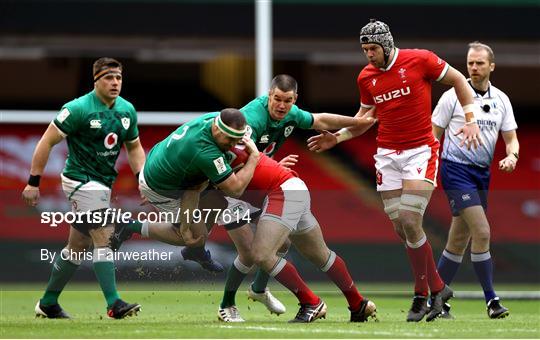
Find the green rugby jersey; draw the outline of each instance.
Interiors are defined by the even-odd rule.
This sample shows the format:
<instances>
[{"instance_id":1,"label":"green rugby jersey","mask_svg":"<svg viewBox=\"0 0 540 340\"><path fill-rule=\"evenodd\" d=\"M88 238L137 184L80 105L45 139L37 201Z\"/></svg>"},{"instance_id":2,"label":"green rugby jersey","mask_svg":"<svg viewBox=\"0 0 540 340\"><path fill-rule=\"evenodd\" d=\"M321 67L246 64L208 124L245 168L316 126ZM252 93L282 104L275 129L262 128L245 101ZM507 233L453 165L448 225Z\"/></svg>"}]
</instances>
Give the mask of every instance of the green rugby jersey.
<instances>
[{"instance_id":1,"label":"green rugby jersey","mask_svg":"<svg viewBox=\"0 0 540 340\"><path fill-rule=\"evenodd\" d=\"M149 187L164 196L176 198L180 196L180 191L194 185L200 184L208 179L215 184L222 182L233 173L225 154L219 148L212 135L212 122L219 112L211 112L194 119L181 126L166 138L154 146L148 154L144 168L144 177Z\"/></svg>"},{"instance_id":2,"label":"green rugby jersey","mask_svg":"<svg viewBox=\"0 0 540 340\"><path fill-rule=\"evenodd\" d=\"M252 132L251 137L256 144L258 149L267 155L271 157L291 134L296 127L303 129L311 129L314 120L311 113L303 110L294 105L282 121L274 121L270 116L268 108L268 96L264 95L253 100L239 110L244 114L248 124L251 128Z\"/></svg>"},{"instance_id":3,"label":"green rugby jersey","mask_svg":"<svg viewBox=\"0 0 540 340\"><path fill-rule=\"evenodd\" d=\"M88 94L66 103L53 121L55 125L66 137L68 145L68 155L63 173L66 177L83 182L97 181L111 187L118 173L115 168L115 164L119 155L122 144L126 141L133 141L138 138L137 117L136 111L132 104L121 97L117 97L112 108L108 108L96 95L94 90Z\"/></svg>"}]
</instances>

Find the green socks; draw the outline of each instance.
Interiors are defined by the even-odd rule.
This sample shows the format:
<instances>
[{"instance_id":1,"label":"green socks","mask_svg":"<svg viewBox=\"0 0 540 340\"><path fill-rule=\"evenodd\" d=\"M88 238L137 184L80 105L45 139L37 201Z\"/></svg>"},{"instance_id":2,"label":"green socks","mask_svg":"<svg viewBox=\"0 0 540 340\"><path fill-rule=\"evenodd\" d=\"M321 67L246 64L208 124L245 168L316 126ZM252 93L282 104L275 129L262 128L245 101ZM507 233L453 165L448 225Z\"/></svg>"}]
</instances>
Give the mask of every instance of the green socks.
<instances>
[{"instance_id":1,"label":"green socks","mask_svg":"<svg viewBox=\"0 0 540 340\"><path fill-rule=\"evenodd\" d=\"M116 300L120 298L116 288L115 267L112 255L113 253L111 249L106 247L102 248L94 248L93 263L94 271L106 300L108 307L112 306Z\"/></svg>"},{"instance_id":2,"label":"green socks","mask_svg":"<svg viewBox=\"0 0 540 340\"><path fill-rule=\"evenodd\" d=\"M225 285L223 298L219 308L224 308L229 307L235 305L235 297L237 292L240 285L251 268L246 266L241 263L238 257L237 257L227 273L227 277Z\"/></svg>"},{"instance_id":3,"label":"green socks","mask_svg":"<svg viewBox=\"0 0 540 340\"><path fill-rule=\"evenodd\" d=\"M264 293L268 283L269 279L269 274L267 273L263 270L259 268L256 273L254 280L251 285L252 290L256 293Z\"/></svg>"},{"instance_id":4,"label":"green socks","mask_svg":"<svg viewBox=\"0 0 540 340\"><path fill-rule=\"evenodd\" d=\"M63 260L70 257L69 250L63 248L62 252L58 254L54 262L49 281L44 294L40 301L40 303L47 306L57 304L58 302L58 298L67 283L71 278L80 265L80 261Z\"/></svg>"}]
</instances>

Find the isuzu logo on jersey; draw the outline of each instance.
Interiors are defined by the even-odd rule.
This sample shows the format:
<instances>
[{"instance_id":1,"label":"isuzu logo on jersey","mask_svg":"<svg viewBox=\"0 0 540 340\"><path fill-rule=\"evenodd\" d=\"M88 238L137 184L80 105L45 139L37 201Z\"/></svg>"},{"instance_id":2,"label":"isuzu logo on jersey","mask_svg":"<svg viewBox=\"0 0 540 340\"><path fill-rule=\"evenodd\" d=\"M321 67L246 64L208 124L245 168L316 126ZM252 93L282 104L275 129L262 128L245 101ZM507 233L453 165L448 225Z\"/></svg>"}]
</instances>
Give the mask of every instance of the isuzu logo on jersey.
<instances>
[{"instance_id":1,"label":"isuzu logo on jersey","mask_svg":"<svg viewBox=\"0 0 540 340\"><path fill-rule=\"evenodd\" d=\"M386 101L389 101L393 99L408 95L411 93L410 89L411 88L407 86L406 88L403 88L396 90L391 91L381 95L375 96L374 99L375 103L382 103Z\"/></svg>"},{"instance_id":2,"label":"isuzu logo on jersey","mask_svg":"<svg viewBox=\"0 0 540 340\"><path fill-rule=\"evenodd\" d=\"M112 132L105 137L104 141L104 145L107 149L111 149L117 144L118 138L117 134L116 134Z\"/></svg>"},{"instance_id":3,"label":"isuzu logo on jersey","mask_svg":"<svg viewBox=\"0 0 540 340\"><path fill-rule=\"evenodd\" d=\"M122 125L126 131L129 128L130 124L130 118L129 118L126 117L121 119Z\"/></svg>"}]
</instances>

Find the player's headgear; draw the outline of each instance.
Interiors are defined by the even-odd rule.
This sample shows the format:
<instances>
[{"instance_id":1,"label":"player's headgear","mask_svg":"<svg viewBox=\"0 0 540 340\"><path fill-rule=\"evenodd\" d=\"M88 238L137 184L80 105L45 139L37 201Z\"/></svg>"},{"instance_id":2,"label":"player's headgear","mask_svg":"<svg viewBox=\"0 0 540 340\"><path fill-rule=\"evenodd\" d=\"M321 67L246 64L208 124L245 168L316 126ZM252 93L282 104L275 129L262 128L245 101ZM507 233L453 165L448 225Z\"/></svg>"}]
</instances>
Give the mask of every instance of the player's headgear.
<instances>
[{"instance_id":1,"label":"player's headgear","mask_svg":"<svg viewBox=\"0 0 540 340\"><path fill-rule=\"evenodd\" d=\"M393 38L388 25L383 22L379 21L375 19L370 19L370 22L361 29L360 34L360 42L363 44L369 44L371 43L380 45L383 49L385 61L388 61L391 52L394 48Z\"/></svg>"}]
</instances>

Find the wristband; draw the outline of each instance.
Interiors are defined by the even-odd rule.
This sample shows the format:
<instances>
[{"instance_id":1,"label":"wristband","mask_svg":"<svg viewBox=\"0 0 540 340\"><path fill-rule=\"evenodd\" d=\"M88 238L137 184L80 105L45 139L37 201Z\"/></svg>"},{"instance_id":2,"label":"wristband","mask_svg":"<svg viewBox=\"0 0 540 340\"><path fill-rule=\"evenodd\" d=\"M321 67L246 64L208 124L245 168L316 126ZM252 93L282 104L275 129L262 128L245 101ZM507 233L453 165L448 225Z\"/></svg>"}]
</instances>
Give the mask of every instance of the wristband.
<instances>
[{"instance_id":1,"label":"wristband","mask_svg":"<svg viewBox=\"0 0 540 340\"><path fill-rule=\"evenodd\" d=\"M28 181L28 185L35 187L39 187L40 183L40 180L41 176L39 175L35 175L35 176L30 174Z\"/></svg>"},{"instance_id":2,"label":"wristband","mask_svg":"<svg viewBox=\"0 0 540 340\"><path fill-rule=\"evenodd\" d=\"M337 137L336 135L337 143L340 143L347 140L351 139L353 136L351 132L347 129L345 128L343 128L336 133L338 133Z\"/></svg>"},{"instance_id":3,"label":"wristband","mask_svg":"<svg viewBox=\"0 0 540 340\"><path fill-rule=\"evenodd\" d=\"M519 158L519 154L516 152L512 152L511 155L513 155L516 159L517 161Z\"/></svg>"},{"instance_id":4,"label":"wristband","mask_svg":"<svg viewBox=\"0 0 540 340\"><path fill-rule=\"evenodd\" d=\"M462 106L462 108L465 114L466 113L474 113L475 108L474 104L469 104Z\"/></svg>"}]
</instances>

